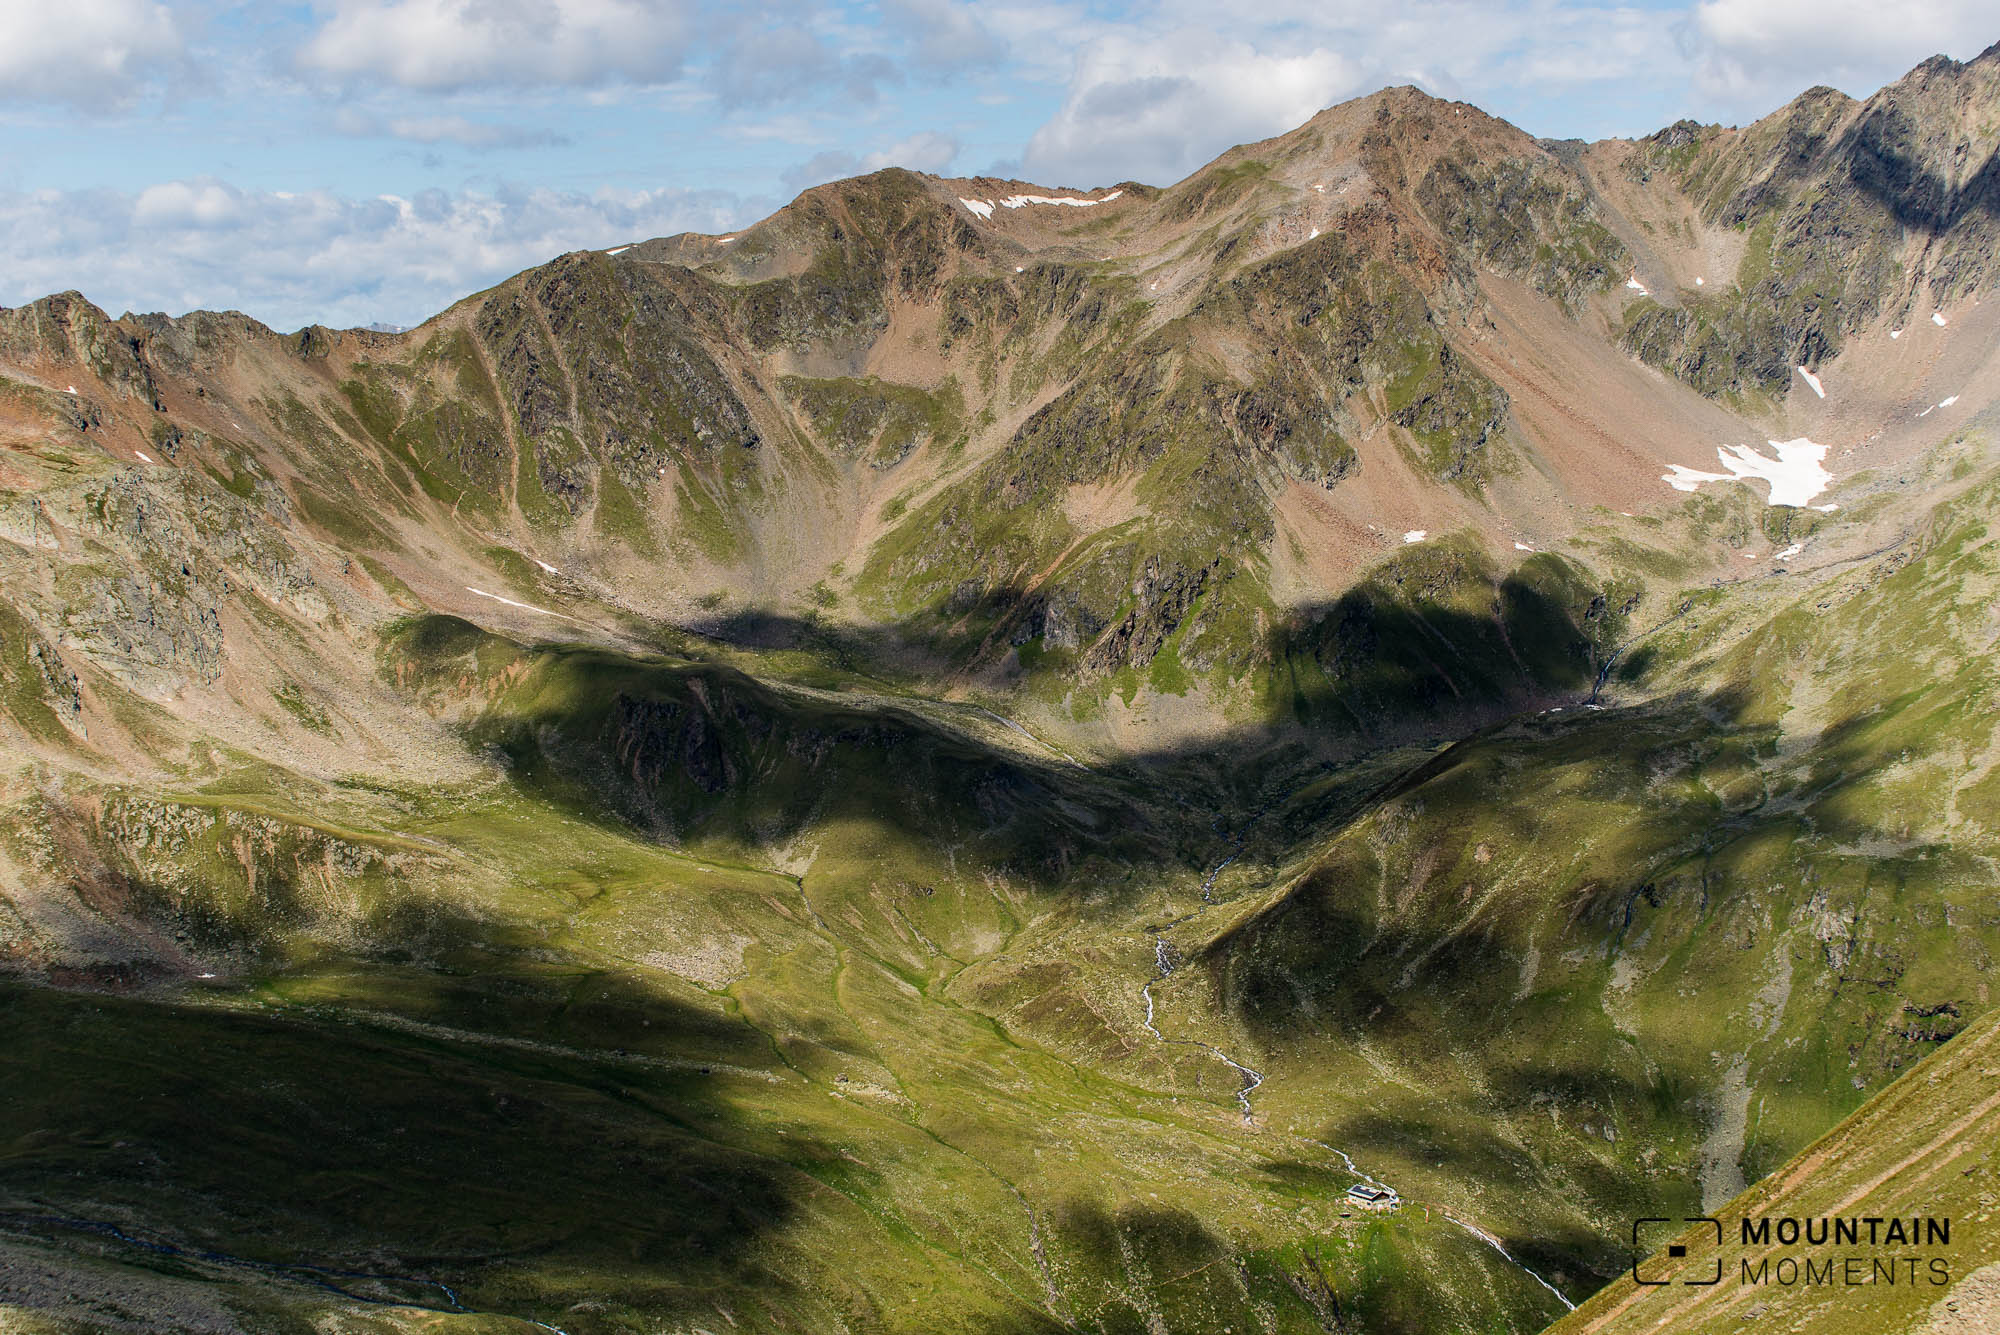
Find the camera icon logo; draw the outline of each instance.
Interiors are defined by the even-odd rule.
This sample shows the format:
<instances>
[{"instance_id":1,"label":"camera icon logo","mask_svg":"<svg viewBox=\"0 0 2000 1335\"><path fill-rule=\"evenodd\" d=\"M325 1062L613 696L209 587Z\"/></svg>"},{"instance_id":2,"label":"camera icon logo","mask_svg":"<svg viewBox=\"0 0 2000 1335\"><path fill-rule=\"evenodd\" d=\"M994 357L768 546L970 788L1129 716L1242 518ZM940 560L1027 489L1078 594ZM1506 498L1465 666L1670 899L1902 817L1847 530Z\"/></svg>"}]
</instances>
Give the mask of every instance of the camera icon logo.
<instances>
[{"instance_id":1,"label":"camera icon logo","mask_svg":"<svg viewBox=\"0 0 2000 1335\"><path fill-rule=\"evenodd\" d=\"M1651 1286L1674 1284L1702 1287L1720 1284L1723 1274L1723 1228L1720 1219L1704 1216L1650 1217L1634 1220L1632 1238L1632 1276L1636 1284ZM1676 1223L1683 1225L1682 1229L1670 1229Z\"/></svg>"}]
</instances>

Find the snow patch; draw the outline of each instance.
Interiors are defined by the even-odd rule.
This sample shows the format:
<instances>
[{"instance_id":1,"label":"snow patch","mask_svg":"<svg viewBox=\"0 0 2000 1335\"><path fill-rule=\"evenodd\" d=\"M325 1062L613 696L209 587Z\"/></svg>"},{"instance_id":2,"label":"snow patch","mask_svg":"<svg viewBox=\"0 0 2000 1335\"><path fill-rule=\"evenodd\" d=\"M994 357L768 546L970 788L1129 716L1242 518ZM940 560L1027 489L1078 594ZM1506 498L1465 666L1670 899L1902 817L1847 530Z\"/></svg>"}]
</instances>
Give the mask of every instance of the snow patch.
<instances>
[{"instance_id":1,"label":"snow patch","mask_svg":"<svg viewBox=\"0 0 2000 1335\"><path fill-rule=\"evenodd\" d=\"M1123 192L1115 191L1100 200L1096 200L1073 197L1058 197L1021 194L1008 197L999 201L999 206L1010 209L1018 209L1027 205L1050 205L1080 207L1090 207L1116 198Z\"/></svg>"},{"instance_id":2,"label":"snow patch","mask_svg":"<svg viewBox=\"0 0 2000 1335\"><path fill-rule=\"evenodd\" d=\"M1933 311L1931 318L1932 322L1936 325L1942 327L1947 325L1947 318L1940 312Z\"/></svg>"},{"instance_id":3,"label":"snow patch","mask_svg":"<svg viewBox=\"0 0 2000 1335\"><path fill-rule=\"evenodd\" d=\"M1837 504L1831 503L1808 507L1813 510L1824 513L1832 513L1836 511L1840 508Z\"/></svg>"},{"instance_id":4,"label":"snow patch","mask_svg":"<svg viewBox=\"0 0 2000 1335\"><path fill-rule=\"evenodd\" d=\"M1405 532L1402 539L1405 544L1413 544L1423 541L1427 536L1427 531L1419 529Z\"/></svg>"},{"instance_id":5,"label":"snow patch","mask_svg":"<svg viewBox=\"0 0 2000 1335\"><path fill-rule=\"evenodd\" d=\"M153 459L142 451L134 451L138 459L149 464L154 463Z\"/></svg>"},{"instance_id":6,"label":"snow patch","mask_svg":"<svg viewBox=\"0 0 2000 1335\"><path fill-rule=\"evenodd\" d=\"M1770 484L1769 505L1803 506L1827 488L1834 478L1822 465L1828 449L1803 437L1789 442L1769 441L1777 457L1768 457L1749 445L1735 445L1718 448L1718 456L1728 473L1709 473L1675 464L1661 479L1678 491L1695 492L1702 483L1761 478Z\"/></svg>"},{"instance_id":7,"label":"snow patch","mask_svg":"<svg viewBox=\"0 0 2000 1335\"><path fill-rule=\"evenodd\" d=\"M76 395L78 392L74 384L67 387L66 392L71 395Z\"/></svg>"},{"instance_id":8,"label":"snow patch","mask_svg":"<svg viewBox=\"0 0 2000 1335\"><path fill-rule=\"evenodd\" d=\"M1319 228L1315 227L1311 229L1308 240L1316 239L1320 233Z\"/></svg>"},{"instance_id":9,"label":"snow patch","mask_svg":"<svg viewBox=\"0 0 2000 1335\"><path fill-rule=\"evenodd\" d=\"M604 252L607 256L615 256L623 253L633 247L629 244L620 247L609 249Z\"/></svg>"},{"instance_id":10,"label":"snow patch","mask_svg":"<svg viewBox=\"0 0 2000 1335\"><path fill-rule=\"evenodd\" d=\"M1904 331L1900 329L1889 331L1888 336L1891 340L1898 340Z\"/></svg>"},{"instance_id":11,"label":"snow patch","mask_svg":"<svg viewBox=\"0 0 2000 1335\"><path fill-rule=\"evenodd\" d=\"M1704 286L1704 278L1701 276L1697 276L1694 281L1697 286Z\"/></svg>"},{"instance_id":12,"label":"snow patch","mask_svg":"<svg viewBox=\"0 0 2000 1335\"><path fill-rule=\"evenodd\" d=\"M961 197L959 202L968 210L983 219L991 219L994 205L986 201L970 199Z\"/></svg>"},{"instance_id":13,"label":"snow patch","mask_svg":"<svg viewBox=\"0 0 2000 1335\"><path fill-rule=\"evenodd\" d=\"M1820 379L1813 373L1803 366L1795 368L1810 386L1819 398L1824 399L1825 393Z\"/></svg>"},{"instance_id":14,"label":"snow patch","mask_svg":"<svg viewBox=\"0 0 2000 1335\"><path fill-rule=\"evenodd\" d=\"M717 244L725 244L733 242L737 237L733 234L716 238Z\"/></svg>"},{"instance_id":15,"label":"snow patch","mask_svg":"<svg viewBox=\"0 0 2000 1335\"><path fill-rule=\"evenodd\" d=\"M573 621L578 619L481 590L471 586L465 586L467 591L481 597L490 599L508 606L530 611L546 616Z\"/></svg>"},{"instance_id":16,"label":"snow patch","mask_svg":"<svg viewBox=\"0 0 2000 1335\"><path fill-rule=\"evenodd\" d=\"M1803 543L1797 543L1774 554L1772 559L1776 561L1789 561L1803 550Z\"/></svg>"},{"instance_id":17,"label":"snow patch","mask_svg":"<svg viewBox=\"0 0 2000 1335\"><path fill-rule=\"evenodd\" d=\"M1637 291L1641 295L1649 295L1648 289L1643 286L1635 276L1629 278L1625 284L1626 288Z\"/></svg>"},{"instance_id":18,"label":"snow patch","mask_svg":"<svg viewBox=\"0 0 2000 1335\"><path fill-rule=\"evenodd\" d=\"M545 572L551 574L559 573L556 567L537 558L534 563L538 566Z\"/></svg>"},{"instance_id":19,"label":"snow patch","mask_svg":"<svg viewBox=\"0 0 2000 1335\"><path fill-rule=\"evenodd\" d=\"M1936 406L1940 408L1946 408L1958 401L1958 396L1954 395L1941 400Z\"/></svg>"},{"instance_id":20,"label":"snow patch","mask_svg":"<svg viewBox=\"0 0 2000 1335\"><path fill-rule=\"evenodd\" d=\"M1529 545L1517 541L1512 544L1516 551L1533 552L1537 549Z\"/></svg>"}]
</instances>

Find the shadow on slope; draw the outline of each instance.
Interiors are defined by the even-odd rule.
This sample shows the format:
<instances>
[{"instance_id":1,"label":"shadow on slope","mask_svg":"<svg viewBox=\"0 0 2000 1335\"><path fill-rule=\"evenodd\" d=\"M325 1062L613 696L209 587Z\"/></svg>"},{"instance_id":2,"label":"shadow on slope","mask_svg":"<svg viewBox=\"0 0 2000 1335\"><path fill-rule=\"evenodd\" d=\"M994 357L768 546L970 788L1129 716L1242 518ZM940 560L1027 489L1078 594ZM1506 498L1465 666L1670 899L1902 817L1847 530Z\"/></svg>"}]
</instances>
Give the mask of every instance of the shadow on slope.
<instances>
[{"instance_id":1,"label":"shadow on slope","mask_svg":"<svg viewBox=\"0 0 2000 1335\"><path fill-rule=\"evenodd\" d=\"M1887 209L1900 225L1939 238L1976 213L2000 218L2000 150L1992 154L1957 189L1924 158L1922 151L1923 128L1907 111L1892 103L1873 108L1853 127L1840 147L1847 159L1845 166L1850 182Z\"/></svg>"},{"instance_id":2,"label":"shadow on slope","mask_svg":"<svg viewBox=\"0 0 2000 1335\"><path fill-rule=\"evenodd\" d=\"M579 979L468 984L405 969L391 981L394 1014L260 1014L231 1005L173 1003L0 985L0 1146L0 1197L9 1211L99 1223L273 1268L315 1267L401 1277L392 1294L448 1310L441 1283L468 1308L556 1320L575 1335L604 1326L562 1313L615 1275L621 1302L657 1320L711 1310L718 1295L750 1296L807 1324L823 1315L764 1244L793 1221L815 1165L836 1163L836 1151L800 1137L774 1142L736 1113L747 1083L725 1061L760 1064L771 1055L762 1035L617 978L596 977L577 1013L564 1012ZM703 1054L693 1059L595 1047L605 1033L624 1030L658 1053Z\"/></svg>"},{"instance_id":3,"label":"shadow on slope","mask_svg":"<svg viewBox=\"0 0 2000 1335\"><path fill-rule=\"evenodd\" d=\"M1017 727L977 707L781 690L728 667L586 647L518 644L449 616L412 620L387 645L386 671L441 711L471 708L470 737L506 758L521 786L578 814L615 821L664 840L753 851L783 845L810 829L842 824L923 848L958 847L960 857L1044 888L1094 876L1123 881L1134 867L1199 866L1213 858L1218 833L1162 813L1190 802L1224 812L1268 807L1297 776L1400 746L1444 741L1534 705L1587 693L1622 617L1561 563L1469 587L1361 587L1330 606L1306 608L1266 633L1256 687L1267 705L1264 722L1246 722L1199 743L1158 747L1092 771L1024 735L1022 747L999 747L972 728ZM820 628L771 615L753 627L761 643L802 643ZM963 730L938 720L942 709L963 709Z\"/></svg>"},{"instance_id":4,"label":"shadow on slope","mask_svg":"<svg viewBox=\"0 0 2000 1335\"><path fill-rule=\"evenodd\" d=\"M1333 835L1322 859L1284 893L1210 943L1206 953L1245 1020L1283 1028L1306 1017L1321 1030L1381 1033L1410 995L1453 997L1468 1023L1504 1014L1517 980L1491 968L1496 951L1516 956L1557 913L1561 932L1602 952L1618 950L1644 933L1648 916L1690 897L1701 920L1746 888L1728 879L1731 856L1771 838L1807 835L1833 846L1866 842L1882 834L1843 798L1875 776L1882 751L1910 729L1936 725L1929 712L1911 708L1924 690L1828 726L1806 747L1779 761L1779 728L1755 717L1747 694L1728 690L1623 708L1602 707L1511 720L1460 741L1371 794L1363 820ZM1410 1027L1411 1040L1441 1042L1447 1032L1427 1019Z\"/></svg>"}]
</instances>

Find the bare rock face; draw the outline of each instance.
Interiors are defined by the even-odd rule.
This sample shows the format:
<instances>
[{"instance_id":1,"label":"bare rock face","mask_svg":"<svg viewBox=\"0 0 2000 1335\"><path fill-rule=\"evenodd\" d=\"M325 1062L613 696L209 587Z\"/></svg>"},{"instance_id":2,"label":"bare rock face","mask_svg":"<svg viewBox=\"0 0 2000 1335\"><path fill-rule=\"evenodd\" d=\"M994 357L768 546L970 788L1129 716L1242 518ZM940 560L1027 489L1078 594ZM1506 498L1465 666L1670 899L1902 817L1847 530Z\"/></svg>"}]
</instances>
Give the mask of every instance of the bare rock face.
<instances>
[{"instance_id":1,"label":"bare rock face","mask_svg":"<svg viewBox=\"0 0 2000 1335\"><path fill-rule=\"evenodd\" d=\"M638 786L651 797L658 799L676 776L683 775L703 792L714 796L736 781L736 770L704 706L689 707L673 701L634 699L621 694L614 705L612 749Z\"/></svg>"},{"instance_id":2,"label":"bare rock face","mask_svg":"<svg viewBox=\"0 0 2000 1335\"><path fill-rule=\"evenodd\" d=\"M4 529L32 549L59 555L61 575L50 590L23 589L56 643L91 660L115 678L148 694L170 692L185 684L213 685L221 679L227 658L224 611L245 598L281 608L315 626L334 613L300 545L289 501L283 490L267 485L244 498L201 480L143 469L124 469L82 486L57 487L5 506Z\"/></svg>"},{"instance_id":3,"label":"bare rock face","mask_svg":"<svg viewBox=\"0 0 2000 1335\"><path fill-rule=\"evenodd\" d=\"M223 630L217 612L179 591L130 577L113 577L102 582L69 606L62 630L64 641L105 666L111 674L144 693L168 693L187 681L209 686L221 678L224 662Z\"/></svg>"},{"instance_id":4,"label":"bare rock face","mask_svg":"<svg viewBox=\"0 0 2000 1335\"><path fill-rule=\"evenodd\" d=\"M121 399L133 400L158 411L162 406L148 354L148 331L123 321L112 321L76 291L54 295L0 316L0 350L11 361L65 363L87 368L105 388Z\"/></svg>"},{"instance_id":5,"label":"bare rock face","mask_svg":"<svg viewBox=\"0 0 2000 1335\"><path fill-rule=\"evenodd\" d=\"M1105 627L1072 589L1058 589L1050 593L1031 597L1011 635L1011 642L1017 646L1039 637L1049 649L1074 652L1095 639Z\"/></svg>"}]
</instances>

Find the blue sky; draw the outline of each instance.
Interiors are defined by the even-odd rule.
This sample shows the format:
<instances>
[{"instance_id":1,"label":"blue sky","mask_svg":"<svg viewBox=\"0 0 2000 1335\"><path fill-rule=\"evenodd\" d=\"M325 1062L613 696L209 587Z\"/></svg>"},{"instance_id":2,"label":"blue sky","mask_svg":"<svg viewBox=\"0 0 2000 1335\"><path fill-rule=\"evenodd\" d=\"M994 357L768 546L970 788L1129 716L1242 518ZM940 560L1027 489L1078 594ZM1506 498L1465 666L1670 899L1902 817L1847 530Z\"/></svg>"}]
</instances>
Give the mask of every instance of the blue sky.
<instances>
[{"instance_id":1,"label":"blue sky","mask_svg":"<svg viewBox=\"0 0 2000 1335\"><path fill-rule=\"evenodd\" d=\"M1732 0L1614 5L1551 0L1372 3L1276 0L1250 8L1184 3L906 0L816 6L780 0L333 0L287 5L201 0L46 0L5 5L0 32L0 304L74 287L112 311L237 307L275 326L409 322L560 251L691 229L728 230L769 212L806 185L891 164L947 174L991 173L1080 188L1131 178L1166 185L1233 144L1289 129L1323 106L1399 82L1474 102L1540 136L1589 138L1646 133L1683 116L1734 123L1756 118L1816 82L1863 96L1936 51L1967 59L2000 37L2000 15L1967 0Z\"/></svg>"}]
</instances>

